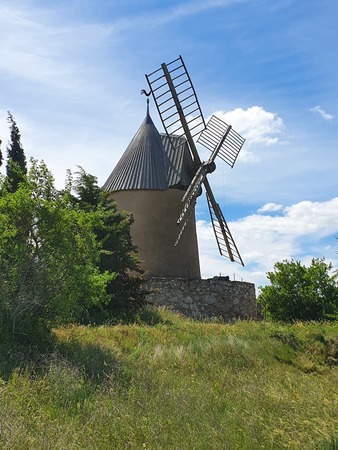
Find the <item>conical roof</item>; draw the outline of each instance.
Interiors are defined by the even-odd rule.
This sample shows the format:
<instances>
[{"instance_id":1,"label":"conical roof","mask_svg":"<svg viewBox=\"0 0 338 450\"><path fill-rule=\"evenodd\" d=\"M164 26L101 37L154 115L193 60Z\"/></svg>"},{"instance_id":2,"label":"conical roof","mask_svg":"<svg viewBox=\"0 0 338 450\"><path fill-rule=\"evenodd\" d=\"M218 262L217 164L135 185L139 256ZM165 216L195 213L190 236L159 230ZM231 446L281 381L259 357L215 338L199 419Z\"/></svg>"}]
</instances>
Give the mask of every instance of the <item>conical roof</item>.
<instances>
[{"instance_id":1,"label":"conical roof","mask_svg":"<svg viewBox=\"0 0 338 450\"><path fill-rule=\"evenodd\" d=\"M103 186L106 191L113 191L139 189L148 189L163 190L168 188L167 176L168 172L168 159L162 143L161 137L154 124L149 114L149 110L147 107L147 113L146 117L128 146L121 158Z\"/></svg>"}]
</instances>

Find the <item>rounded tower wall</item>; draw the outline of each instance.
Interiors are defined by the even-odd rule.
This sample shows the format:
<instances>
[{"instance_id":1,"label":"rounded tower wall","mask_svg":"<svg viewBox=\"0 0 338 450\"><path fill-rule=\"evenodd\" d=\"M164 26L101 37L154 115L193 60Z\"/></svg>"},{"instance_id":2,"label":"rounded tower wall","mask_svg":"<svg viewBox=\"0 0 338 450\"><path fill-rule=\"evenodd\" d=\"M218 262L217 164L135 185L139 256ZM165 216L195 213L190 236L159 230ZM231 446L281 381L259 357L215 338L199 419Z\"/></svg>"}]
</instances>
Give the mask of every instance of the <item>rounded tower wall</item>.
<instances>
[{"instance_id":1,"label":"rounded tower wall","mask_svg":"<svg viewBox=\"0 0 338 450\"><path fill-rule=\"evenodd\" d=\"M180 228L175 224L182 210L182 203L183 191L178 189L156 190L136 190L111 191L111 196L117 203L117 208L132 214L134 218L134 223L131 227L131 234L134 245L137 247L142 267L149 277L172 277L196 279L201 279L200 271L195 221L194 213L192 214L178 245L174 246Z\"/></svg>"}]
</instances>

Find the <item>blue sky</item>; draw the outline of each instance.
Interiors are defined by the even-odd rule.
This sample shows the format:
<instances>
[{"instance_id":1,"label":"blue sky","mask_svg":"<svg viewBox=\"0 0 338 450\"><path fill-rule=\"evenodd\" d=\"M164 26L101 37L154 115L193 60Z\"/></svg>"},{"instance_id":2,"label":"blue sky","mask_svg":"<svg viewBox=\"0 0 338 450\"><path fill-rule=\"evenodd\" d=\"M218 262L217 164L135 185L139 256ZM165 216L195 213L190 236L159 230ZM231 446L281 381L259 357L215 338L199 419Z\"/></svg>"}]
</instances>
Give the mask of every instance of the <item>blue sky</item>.
<instances>
[{"instance_id":1,"label":"blue sky","mask_svg":"<svg viewBox=\"0 0 338 450\"><path fill-rule=\"evenodd\" d=\"M267 283L266 274L277 261L293 258L307 264L315 257L324 257L338 267L338 185L337 166L338 130L338 33L337 29L338 3L334 0L313 1L283 0L207 0L200 1L109 0L23 0L0 0L0 132L3 153L8 139L7 110L13 114L21 131L26 156L43 159L54 174L58 186L62 187L67 168L75 172L78 164L97 177L102 185L145 117L145 99L139 92L148 86L143 75L182 55L195 87L205 118L215 113L229 123L247 139L233 170L220 162L209 180L246 265L242 267L218 256L204 201L201 196L196 209L202 273L204 277L222 274L263 285ZM155 109L151 106L151 115L158 129L162 131ZM202 158L208 157L201 148Z\"/></svg>"}]
</instances>

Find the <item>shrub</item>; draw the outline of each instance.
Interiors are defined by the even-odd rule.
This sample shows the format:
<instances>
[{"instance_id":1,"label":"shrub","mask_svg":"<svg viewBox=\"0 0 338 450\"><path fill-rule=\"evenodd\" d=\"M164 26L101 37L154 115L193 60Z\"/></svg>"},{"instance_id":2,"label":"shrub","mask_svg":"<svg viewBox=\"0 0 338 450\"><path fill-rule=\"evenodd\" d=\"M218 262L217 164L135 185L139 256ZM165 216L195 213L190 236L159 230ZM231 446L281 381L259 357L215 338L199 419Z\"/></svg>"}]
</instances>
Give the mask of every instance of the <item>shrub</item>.
<instances>
[{"instance_id":1,"label":"shrub","mask_svg":"<svg viewBox=\"0 0 338 450\"><path fill-rule=\"evenodd\" d=\"M263 314L266 318L282 321L289 321L302 320L306 321L315 320L334 320L338 318L338 294L337 273L331 275L332 263L326 264L324 259L312 259L311 265L307 267L303 265L298 261L289 261L277 262L274 267L274 271L268 272L267 276L271 284L260 288L260 293L258 297L258 303L261 305Z\"/></svg>"},{"instance_id":2,"label":"shrub","mask_svg":"<svg viewBox=\"0 0 338 450\"><path fill-rule=\"evenodd\" d=\"M0 326L17 339L30 342L35 336L40 340L40 331L44 332L54 325L74 320L85 310L94 304L106 303L110 299L104 289L114 274L100 273L98 266L100 255L100 248L92 231L97 219L94 213L76 210L69 204L69 192L60 193L55 190L52 176L44 164L33 161L27 179L21 182L15 192L6 191L5 183L1 186L0 207L0 227L2 231L0 237Z\"/></svg>"}]
</instances>

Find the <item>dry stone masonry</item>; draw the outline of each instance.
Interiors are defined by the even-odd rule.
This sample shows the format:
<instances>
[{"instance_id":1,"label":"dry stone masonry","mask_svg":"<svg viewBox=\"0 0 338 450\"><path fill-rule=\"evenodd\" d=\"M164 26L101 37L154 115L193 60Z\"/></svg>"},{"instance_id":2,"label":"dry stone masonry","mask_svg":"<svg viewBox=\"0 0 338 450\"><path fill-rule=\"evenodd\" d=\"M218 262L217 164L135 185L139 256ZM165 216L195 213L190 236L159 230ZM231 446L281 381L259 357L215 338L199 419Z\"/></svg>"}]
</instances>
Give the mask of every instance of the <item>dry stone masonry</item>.
<instances>
[{"instance_id":1,"label":"dry stone masonry","mask_svg":"<svg viewBox=\"0 0 338 450\"><path fill-rule=\"evenodd\" d=\"M195 280L180 278L149 278L143 287L147 290L147 301L152 304L164 306L170 309L181 313L186 316L198 319L201 318L210 318L217 317L227 321L235 319L253 319L257 318L257 308L255 290L255 285L247 282L231 281L226 277L217 277L212 279L193 279Z\"/></svg>"}]
</instances>

